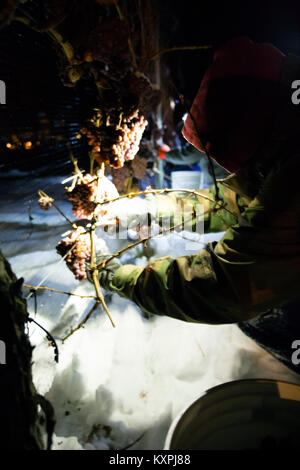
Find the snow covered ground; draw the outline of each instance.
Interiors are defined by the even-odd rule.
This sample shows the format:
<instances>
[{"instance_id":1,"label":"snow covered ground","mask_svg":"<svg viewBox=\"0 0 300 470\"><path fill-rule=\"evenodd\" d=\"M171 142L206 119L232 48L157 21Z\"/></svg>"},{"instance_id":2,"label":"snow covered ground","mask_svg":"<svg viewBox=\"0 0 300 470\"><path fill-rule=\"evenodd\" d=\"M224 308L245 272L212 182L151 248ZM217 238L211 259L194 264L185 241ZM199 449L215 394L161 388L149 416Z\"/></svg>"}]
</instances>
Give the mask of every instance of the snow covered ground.
<instances>
[{"instance_id":1,"label":"snow covered ground","mask_svg":"<svg viewBox=\"0 0 300 470\"><path fill-rule=\"evenodd\" d=\"M165 438L172 421L187 404L213 386L237 379L254 378L273 378L300 384L300 378L249 339L234 325L211 326L186 323L165 317L146 317L134 304L113 294L106 294L106 301L117 328L112 327L105 313L99 309L85 325L62 344L60 339L77 324L92 305L93 300L39 290L37 296L37 313L34 318L55 336L59 349L59 363L54 362L54 353L43 333L37 326L29 325L30 342L35 346L33 354L33 378L38 392L46 396L55 408L56 422L53 450L82 449L88 450L101 449L163 449ZM15 273L31 285L45 285L52 288L84 295L94 295L93 286L87 281L77 282L56 253L55 246L69 226L53 207L45 213L38 206L37 190L41 189L55 198L58 205L72 219L71 206L64 198L64 191L60 182L64 177L35 178L31 175L2 175L0 182L0 248L10 262ZM148 242L154 257L170 255L175 257L188 253L185 239L178 234L170 234ZM121 261L145 265L147 260L141 246L121 256ZM28 310L34 317L34 299L24 287L24 296L28 298ZM112 252L120 246L120 242L104 236ZM196 241L189 245L189 253L198 252L204 244ZM204 242L218 235L206 235Z\"/></svg>"}]
</instances>

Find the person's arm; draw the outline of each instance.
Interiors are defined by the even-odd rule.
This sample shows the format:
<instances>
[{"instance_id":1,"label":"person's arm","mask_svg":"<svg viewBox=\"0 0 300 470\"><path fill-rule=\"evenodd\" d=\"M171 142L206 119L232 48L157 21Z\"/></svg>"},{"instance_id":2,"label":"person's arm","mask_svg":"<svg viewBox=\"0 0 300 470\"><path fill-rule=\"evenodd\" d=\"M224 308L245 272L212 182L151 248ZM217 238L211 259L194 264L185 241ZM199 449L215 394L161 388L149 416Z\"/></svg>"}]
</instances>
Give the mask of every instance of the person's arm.
<instances>
[{"instance_id":1,"label":"person's arm","mask_svg":"<svg viewBox=\"0 0 300 470\"><path fill-rule=\"evenodd\" d=\"M170 316L181 320L213 324L233 323L254 317L272 308L299 296L300 264L299 231L299 192L297 182L297 161L296 157L282 171L274 170L268 177L261 191L244 212L241 223L229 228L220 242L211 244L199 254L175 259L168 257L155 260L145 268L129 265L121 266L115 273L109 284L109 289L132 300L142 309L150 313Z\"/></svg>"}]
</instances>

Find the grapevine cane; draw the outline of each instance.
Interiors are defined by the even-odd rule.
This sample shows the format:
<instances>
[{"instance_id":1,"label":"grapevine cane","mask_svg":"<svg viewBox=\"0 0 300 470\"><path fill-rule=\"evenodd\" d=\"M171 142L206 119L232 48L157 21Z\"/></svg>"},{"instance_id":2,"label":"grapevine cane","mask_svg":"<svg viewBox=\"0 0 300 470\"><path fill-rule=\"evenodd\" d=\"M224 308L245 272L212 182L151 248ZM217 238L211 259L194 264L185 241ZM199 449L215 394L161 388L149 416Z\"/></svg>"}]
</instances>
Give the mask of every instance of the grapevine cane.
<instances>
[{"instance_id":1,"label":"grapevine cane","mask_svg":"<svg viewBox=\"0 0 300 470\"><path fill-rule=\"evenodd\" d=\"M84 325L87 321L92 315L98 306L99 302L98 300L97 300L91 309L82 321L74 328L62 339L62 343L63 343L75 332L84 326Z\"/></svg>"},{"instance_id":2,"label":"grapevine cane","mask_svg":"<svg viewBox=\"0 0 300 470\"><path fill-rule=\"evenodd\" d=\"M54 199L47 195L44 191L40 190L38 190L38 194L40 198L40 199L44 200L51 205L49 207L52 205L65 219L72 227L76 229L77 227L77 225L70 220L61 210L56 204L55 205Z\"/></svg>"},{"instance_id":3,"label":"grapevine cane","mask_svg":"<svg viewBox=\"0 0 300 470\"><path fill-rule=\"evenodd\" d=\"M96 266L98 267L96 268L103 269L108 262L115 258L120 256L122 254L130 249L143 243L147 243L147 241L155 237L172 231L177 229L178 228L182 227L182 222L179 223L168 228L164 228L162 229L158 232L143 239L139 240L116 252L108 258L104 260ZM214 206L210 211L210 209L204 212L203 215L204 215L211 212L218 211L219 209L220 208L216 208L217 201L215 201ZM188 219L187 218L187 222L191 222L194 218L192 217Z\"/></svg>"},{"instance_id":4,"label":"grapevine cane","mask_svg":"<svg viewBox=\"0 0 300 470\"><path fill-rule=\"evenodd\" d=\"M101 205L102 205L117 201L124 198L128 198L130 199L141 195L154 194L161 194L173 192L184 192L197 197L200 197L218 205L217 210L222 209L226 211L235 217L237 216L227 208L225 204L220 201L217 201L207 196L196 190L192 190L181 188L163 188L161 189L148 189L141 191L133 192L121 195L115 198L108 200L95 203Z\"/></svg>"},{"instance_id":5,"label":"grapevine cane","mask_svg":"<svg viewBox=\"0 0 300 470\"><path fill-rule=\"evenodd\" d=\"M92 277L96 292L98 300L102 303L104 309L110 320L113 327L116 327L111 317L110 313L106 304L102 293L100 284L99 279L99 274L97 266L95 260L95 236L96 222L95 209L94 211L90 230L91 248L91 257L90 268L92 272ZM97 184L99 189L99 180L104 176L104 172L105 164L102 164L97 176ZM98 192L99 195L99 190Z\"/></svg>"},{"instance_id":6,"label":"grapevine cane","mask_svg":"<svg viewBox=\"0 0 300 470\"><path fill-rule=\"evenodd\" d=\"M129 36L128 40L128 44L132 59L132 62L134 67L137 68L137 63L135 54L131 38ZM120 20L124 21L125 19L123 14L118 4L116 3L115 2L115 6L120 19Z\"/></svg>"},{"instance_id":7,"label":"grapevine cane","mask_svg":"<svg viewBox=\"0 0 300 470\"><path fill-rule=\"evenodd\" d=\"M47 290L51 292L63 294L70 296L75 296L83 299L84 298L90 298L97 299L97 297L96 296L88 295L83 295L77 294L70 292L62 291L44 286L38 285L40 286L34 286L24 283L23 286L31 289L34 290L40 289L41 290Z\"/></svg>"}]
</instances>

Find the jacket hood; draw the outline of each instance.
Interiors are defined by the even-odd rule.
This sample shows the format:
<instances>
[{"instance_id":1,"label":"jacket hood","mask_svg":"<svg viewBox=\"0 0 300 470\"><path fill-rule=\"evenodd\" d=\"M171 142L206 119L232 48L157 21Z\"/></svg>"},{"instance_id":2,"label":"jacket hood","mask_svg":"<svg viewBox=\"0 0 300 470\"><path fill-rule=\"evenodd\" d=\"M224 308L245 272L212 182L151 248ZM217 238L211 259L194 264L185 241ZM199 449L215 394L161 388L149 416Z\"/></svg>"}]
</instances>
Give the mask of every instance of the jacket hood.
<instances>
[{"instance_id":1,"label":"jacket hood","mask_svg":"<svg viewBox=\"0 0 300 470\"><path fill-rule=\"evenodd\" d=\"M184 125L182 133L186 140L198 149L207 153L220 165L231 173L235 172L259 150L267 136L274 114L283 95L280 79L282 65L285 55L271 44L256 44L246 37L232 39L215 52L212 63L205 74Z\"/></svg>"}]
</instances>

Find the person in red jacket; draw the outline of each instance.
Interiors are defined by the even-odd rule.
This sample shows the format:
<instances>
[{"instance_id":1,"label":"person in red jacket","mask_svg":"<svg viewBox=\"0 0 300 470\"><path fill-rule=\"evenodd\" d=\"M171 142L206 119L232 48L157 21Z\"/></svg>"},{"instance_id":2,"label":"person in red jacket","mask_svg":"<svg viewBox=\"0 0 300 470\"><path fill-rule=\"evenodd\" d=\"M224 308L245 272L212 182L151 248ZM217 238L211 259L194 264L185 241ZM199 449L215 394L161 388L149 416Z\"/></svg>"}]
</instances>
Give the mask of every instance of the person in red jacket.
<instances>
[{"instance_id":1,"label":"person in red jacket","mask_svg":"<svg viewBox=\"0 0 300 470\"><path fill-rule=\"evenodd\" d=\"M142 309L152 314L167 315L180 320L212 324L238 323L243 331L295 371L300 371L293 348L300 336L300 192L298 180L300 156L299 138L300 122L300 107L292 101L293 85L300 77L300 61L297 57L286 56L271 44L255 44L250 39L243 37L231 40L216 51L212 63L206 72L183 128L184 137L198 149L205 152L229 172L229 176L212 188L210 194L224 202L234 216L225 220L225 234L219 242L210 243L198 254L174 258L168 257L154 260L145 268L133 265L120 265L115 259L107 263L99 275L101 284L107 289L133 301ZM224 210L207 216L207 227L224 230ZM203 204L200 197L194 204Z\"/></svg>"}]
</instances>

